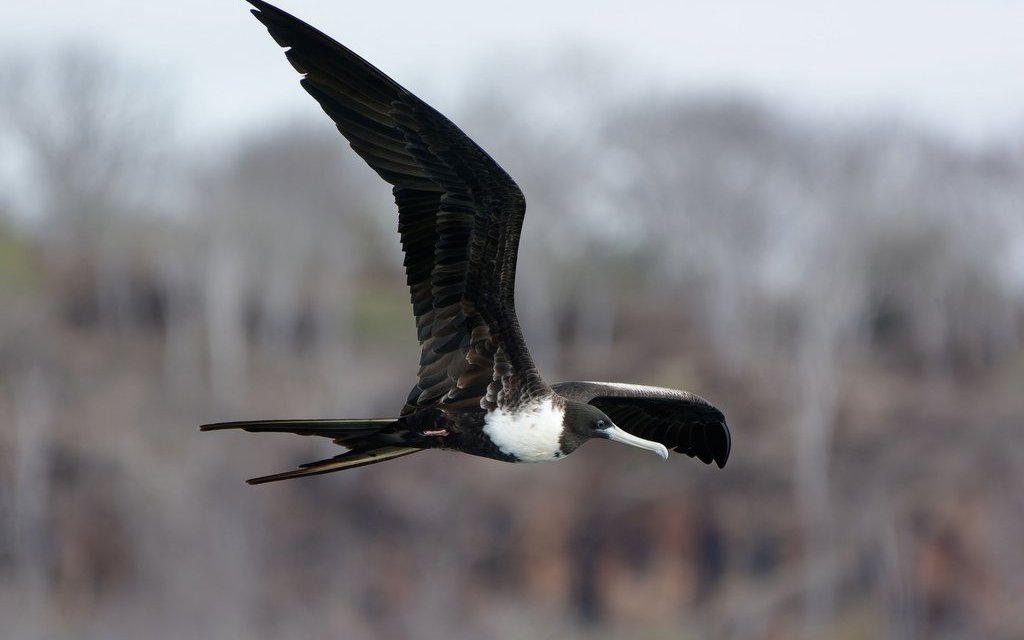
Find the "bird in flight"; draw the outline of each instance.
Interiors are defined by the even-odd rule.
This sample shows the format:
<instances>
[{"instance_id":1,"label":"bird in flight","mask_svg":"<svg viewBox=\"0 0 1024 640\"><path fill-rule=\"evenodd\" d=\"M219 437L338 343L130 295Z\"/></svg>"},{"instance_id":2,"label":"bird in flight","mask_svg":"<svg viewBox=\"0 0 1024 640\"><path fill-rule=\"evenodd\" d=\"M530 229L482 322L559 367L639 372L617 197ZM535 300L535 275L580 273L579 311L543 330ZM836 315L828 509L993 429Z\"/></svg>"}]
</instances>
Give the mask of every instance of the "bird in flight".
<instances>
[{"instance_id":1,"label":"bird in flight","mask_svg":"<svg viewBox=\"0 0 1024 640\"><path fill-rule=\"evenodd\" d=\"M397 418L377 419L268 420L207 424L200 430L241 429L252 432L284 432L330 438L347 450L332 458L305 464L294 470L248 480L252 484L326 473L377 463L429 449L447 449L509 462L557 461L594 437L649 450L667 460L670 449L724 468L732 443L723 413L699 396L685 391L639 385L599 382L544 383L522 337L514 306L514 284L518 246L525 212L525 198L516 183L495 161L452 122L349 49L304 22L261 0L247 0L301 77L301 85L318 102L359 156L393 187L406 274L421 351L417 380Z\"/></svg>"}]
</instances>

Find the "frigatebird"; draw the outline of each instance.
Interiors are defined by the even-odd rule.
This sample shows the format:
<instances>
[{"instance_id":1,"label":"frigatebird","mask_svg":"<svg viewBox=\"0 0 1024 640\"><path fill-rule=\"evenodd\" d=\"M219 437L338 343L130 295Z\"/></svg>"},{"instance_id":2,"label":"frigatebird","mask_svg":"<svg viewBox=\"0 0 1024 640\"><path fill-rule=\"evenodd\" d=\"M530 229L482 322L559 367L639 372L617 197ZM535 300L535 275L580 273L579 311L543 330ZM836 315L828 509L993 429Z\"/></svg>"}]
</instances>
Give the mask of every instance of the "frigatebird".
<instances>
[{"instance_id":1,"label":"frigatebird","mask_svg":"<svg viewBox=\"0 0 1024 640\"><path fill-rule=\"evenodd\" d=\"M349 49L309 25L262 0L247 0L302 77L301 85L318 102L353 148L393 188L406 273L421 351L417 381L396 419L270 420L220 423L201 426L201 430L240 429L252 432L282 432L330 438L347 451L331 458L302 465L299 469L248 480L252 484L332 472L372 464L429 449L448 449L509 462L540 462L560 459L591 438L602 438L648 450L668 459L668 449L723 467L730 453L731 439L723 414L703 398L685 391L638 385L598 382L544 383L525 344L515 310L514 283L518 248L526 203L519 186L494 160L451 121Z\"/></svg>"}]
</instances>

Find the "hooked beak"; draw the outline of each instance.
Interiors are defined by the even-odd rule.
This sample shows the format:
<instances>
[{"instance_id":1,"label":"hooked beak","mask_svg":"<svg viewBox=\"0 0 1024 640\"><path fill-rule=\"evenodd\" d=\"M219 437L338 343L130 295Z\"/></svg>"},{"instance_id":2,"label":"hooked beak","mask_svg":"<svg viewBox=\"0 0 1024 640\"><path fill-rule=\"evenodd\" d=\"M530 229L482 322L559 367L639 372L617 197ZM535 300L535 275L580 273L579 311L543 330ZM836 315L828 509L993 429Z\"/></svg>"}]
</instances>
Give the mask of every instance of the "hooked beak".
<instances>
[{"instance_id":1,"label":"hooked beak","mask_svg":"<svg viewBox=\"0 0 1024 640\"><path fill-rule=\"evenodd\" d=\"M660 443L644 439L631 434L614 425L606 428L597 430L597 433L610 440L650 451L658 455L664 460L668 460L668 451L666 447Z\"/></svg>"}]
</instances>

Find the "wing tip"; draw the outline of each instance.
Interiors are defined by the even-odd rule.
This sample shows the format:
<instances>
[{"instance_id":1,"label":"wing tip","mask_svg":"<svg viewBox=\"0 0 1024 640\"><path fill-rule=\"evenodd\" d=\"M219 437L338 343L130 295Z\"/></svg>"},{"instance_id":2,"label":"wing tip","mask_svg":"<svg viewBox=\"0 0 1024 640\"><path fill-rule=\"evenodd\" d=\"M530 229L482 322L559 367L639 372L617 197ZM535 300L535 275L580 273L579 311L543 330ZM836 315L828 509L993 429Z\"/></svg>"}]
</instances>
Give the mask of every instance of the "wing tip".
<instances>
[{"instance_id":1,"label":"wing tip","mask_svg":"<svg viewBox=\"0 0 1024 640\"><path fill-rule=\"evenodd\" d=\"M675 447L674 451L685 454L702 462L709 465L713 463L720 469L725 468L731 453L731 436L727 425L723 418L722 420L692 424L689 441Z\"/></svg>"},{"instance_id":2,"label":"wing tip","mask_svg":"<svg viewBox=\"0 0 1024 640\"><path fill-rule=\"evenodd\" d=\"M250 9L250 13L259 20L265 23L265 19L276 7L260 0L245 0L254 7ZM278 8L277 11L281 11Z\"/></svg>"},{"instance_id":3,"label":"wing tip","mask_svg":"<svg viewBox=\"0 0 1024 640\"><path fill-rule=\"evenodd\" d=\"M245 0L255 8L249 11L255 12L259 12L276 9L274 6L262 0ZM280 9L276 10L280 11Z\"/></svg>"},{"instance_id":4,"label":"wing tip","mask_svg":"<svg viewBox=\"0 0 1024 640\"><path fill-rule=\"evenodd\" d=\"M731 436L727 424L723 421L707 426L709 443L713 460L720 469L724 468L729 458L731 451Z\"/></svg>"}]
</instances>

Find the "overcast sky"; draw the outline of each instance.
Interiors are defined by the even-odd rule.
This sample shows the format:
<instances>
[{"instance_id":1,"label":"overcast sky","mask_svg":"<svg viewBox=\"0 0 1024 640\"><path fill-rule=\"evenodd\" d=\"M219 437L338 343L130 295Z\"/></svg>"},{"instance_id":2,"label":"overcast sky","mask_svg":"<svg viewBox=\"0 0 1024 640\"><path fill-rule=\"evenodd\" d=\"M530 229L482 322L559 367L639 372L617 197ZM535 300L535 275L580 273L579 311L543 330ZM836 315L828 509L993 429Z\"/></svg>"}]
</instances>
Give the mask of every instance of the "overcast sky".
<instances>
[{"instance_id":1,"label":"overcast sky","mask_svg":"<svg viewBox=\"0 0 1024 640\"><path fill-rule=\"evenodd\" d=\"M650 0L519 0L501 3L472 0L353 2L334 0L280 0L279 5L345 43L443 111L455 103L468 82L492 60L542 59L569 45L592 49L616 61L616 73L609 72L610 90L626 91L645 86L693 91L709 88L750 93L820 117L841 118L885 114L926 122L970 141L1020 135L1024 128L1024 2L1017 0L912 0L833 2L815 0L674 2ZM6 0L0 21L0 47L34 53L65 42L95 43L136 66L165 79L169 90L180 97L179 117L190 137L250 127L267 118L312 112L311 100L292 85L295 75L242 0ZM500 66L495 74L514 70Z\"/></svg>"}]
</instances>

